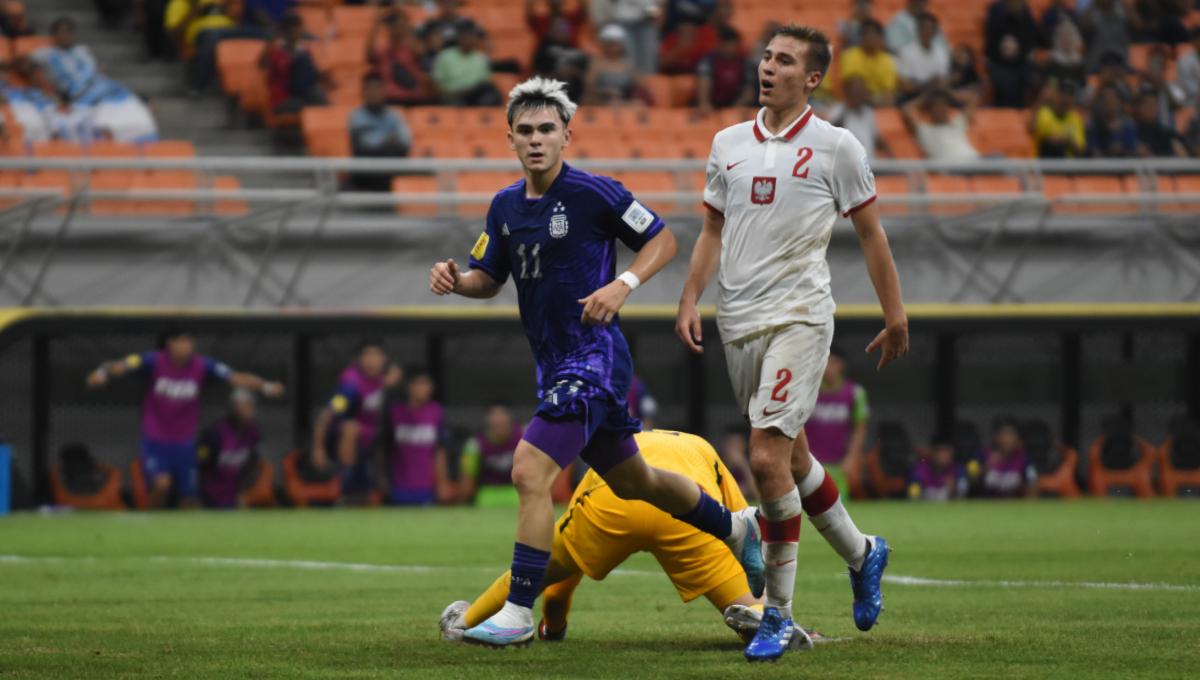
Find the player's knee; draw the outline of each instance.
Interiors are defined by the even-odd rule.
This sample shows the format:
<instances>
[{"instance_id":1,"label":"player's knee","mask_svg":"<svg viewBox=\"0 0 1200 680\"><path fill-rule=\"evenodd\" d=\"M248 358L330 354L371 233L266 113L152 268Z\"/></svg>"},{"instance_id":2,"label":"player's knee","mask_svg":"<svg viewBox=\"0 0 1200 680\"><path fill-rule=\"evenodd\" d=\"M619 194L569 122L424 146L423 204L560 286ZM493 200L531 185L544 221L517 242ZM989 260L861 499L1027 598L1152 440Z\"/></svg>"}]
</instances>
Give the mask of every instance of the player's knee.
<instances>
[{"instance_id":1,"label":"player's knee","mask_svg":"<svg viewBox=\"0 0 1200 680\"><path fill-rule=\"evenodd\" d=\"M790 476L790 447L780 447L779 437L764 436L757 441L752 440L749 462L752 473L757 480L769 479L779 476Z\"/></svg>"},{"instance_id":2,"label":"player's knee","mask_svg":"<svg viewBox=\"0 0 1200 680\"><path fill-rule=\"evenodd\" d=\"M531 495L544 493L548 494L558 469L552 462L550 466L532 456L515 455L512 473L512 482L519 495Z\"/></svg>"}]
</instances>

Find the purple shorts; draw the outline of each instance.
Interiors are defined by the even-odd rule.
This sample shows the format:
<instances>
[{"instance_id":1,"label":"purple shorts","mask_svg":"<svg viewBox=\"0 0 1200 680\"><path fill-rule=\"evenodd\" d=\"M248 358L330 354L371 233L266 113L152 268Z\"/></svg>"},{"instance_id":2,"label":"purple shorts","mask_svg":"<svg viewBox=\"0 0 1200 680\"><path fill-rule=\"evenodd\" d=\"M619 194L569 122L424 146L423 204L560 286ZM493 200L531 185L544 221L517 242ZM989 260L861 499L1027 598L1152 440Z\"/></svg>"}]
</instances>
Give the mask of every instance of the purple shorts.
<instances>
[{"instance_id":1,"label":"purple shorts","mask_svg":"<svg viewBox=\"0 0 1200 680\"><path fill-rule=\"evenodd\" d=\"M607 391L587 385L581 381L562 381L546 394L526 430L523 439L547 454L563 469L577 458L581 458L601 475L638 454L638 448L633 435L641 429L640 422L630 416L625 402L614 397Z\"/></svg>"}]
</instances>

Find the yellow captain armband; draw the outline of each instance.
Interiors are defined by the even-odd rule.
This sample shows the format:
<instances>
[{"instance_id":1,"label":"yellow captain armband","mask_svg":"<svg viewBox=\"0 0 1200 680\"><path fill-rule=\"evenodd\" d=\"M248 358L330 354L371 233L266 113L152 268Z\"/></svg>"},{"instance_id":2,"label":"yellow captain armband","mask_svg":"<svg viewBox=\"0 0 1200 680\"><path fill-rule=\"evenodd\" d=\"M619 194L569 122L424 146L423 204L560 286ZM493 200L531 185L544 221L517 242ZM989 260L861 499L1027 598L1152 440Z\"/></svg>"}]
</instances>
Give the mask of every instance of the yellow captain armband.
<instances>
[{"instance_id":1,"label":"yellow captain armband","mask_svg":"<svg viewBox=\"0 0 1200 680\"><path fill-rule=\"evenodd\" d=\"M349 406L349 402L345 396L339 394L333 397L330 403L330 405L333 411L340 414L346 411Z\"/></svg>"},{"instance_id":2,"label":"yellow captain armband","mask_svg":"<svg viewBox=\"0 0 1200 680\"><path fill-rule=\"evenodd\" d=\"M922 490L920 484L913 482L908 487L908 497L912 500L916 500L920 499Z\"/></svg>"},{"instance_id":3,"label":"yellow captain armband","mask_svg":"<svg viewBox=\"0 0 1200 680\"><path fill-rule=\"evenodd\" d=\"M475 244L470 252L471 257L477 260L482 259L486 252L490 242L490 238L486 231L481 233Z\"/></svg>"},{"instance_id":4,"label":"yellow captain armband","mask_svg":"<svg viewBox=\"0 0 1200 680\"><path fill-rule=\"evenodd\" d=\"M124 360L125 366L130 369L137 369L141 367L142 363L142 357L138 354L129 354Z\"/></svg>"}]
</instances>

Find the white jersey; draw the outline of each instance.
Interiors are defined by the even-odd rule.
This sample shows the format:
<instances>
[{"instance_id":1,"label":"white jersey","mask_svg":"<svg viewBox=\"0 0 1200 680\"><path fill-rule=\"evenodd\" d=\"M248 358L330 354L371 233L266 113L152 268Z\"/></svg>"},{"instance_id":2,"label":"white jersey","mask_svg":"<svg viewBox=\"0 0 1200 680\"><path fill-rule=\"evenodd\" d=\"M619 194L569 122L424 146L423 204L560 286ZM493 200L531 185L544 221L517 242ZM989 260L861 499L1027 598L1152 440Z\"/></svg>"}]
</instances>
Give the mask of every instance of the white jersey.
<instances>
[{"instance_id":1,"label":"white jersey","mask_svg":"<svg viewBox=\"0 0 1200 680\"><path fill-rule=\"evenodd\" d=\"M725 216L719 274L718 325L723 341L727 343L766 330L798 322L820 324L831 319L835 308L830 289L830 275L825 255L837 215L848 216L875 200L875 185L865 148L851 133L814 116L810 106L798 119L770 137L763 122L765 108L754 119L722 130L714 138L706 173L705 206Z\"/></svg>"}]
</instances>

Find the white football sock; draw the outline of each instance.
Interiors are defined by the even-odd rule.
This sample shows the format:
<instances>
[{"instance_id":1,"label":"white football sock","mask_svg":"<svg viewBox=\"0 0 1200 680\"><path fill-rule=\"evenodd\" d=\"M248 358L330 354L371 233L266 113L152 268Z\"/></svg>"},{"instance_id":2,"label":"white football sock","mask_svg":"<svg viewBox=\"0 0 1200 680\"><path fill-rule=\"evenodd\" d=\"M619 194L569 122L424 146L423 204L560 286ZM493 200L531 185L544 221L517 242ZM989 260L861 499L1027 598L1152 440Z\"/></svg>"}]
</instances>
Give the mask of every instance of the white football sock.
<instances>
[{"instance_id":1,"label":"white football sock","mask_svg":"<svg viewBox=\"0 0 1200 680\"><path fill-rule=\"evenodd\" d=\"M766 605L778 608L785 618L791 618L795 580L799 530L802 507L800 494L794 486L791 491L779 498L764 502L761 508L762 520L760 524L763 533L766 586Z\"/></svg>"},{"instance_id":2,"label":"white football sock","mask_svg":"<svg viewBox=\"0 0 1200 680\"><path fill-rule=\"evenodd\" d=\"M800 493L809 512L809 520L839 556L843 558L849 566L856 571L860 570L867 553L868 538L859 530L844 507L834 482L828 476L822 465L813 457L811 470L799 483ZM813 509L814 502L825 507Z\"/></svg>"},{"instance_id":3,"label":"white football sock","mask_svg":"<svg viewBox=\"0 0 1200 680\"><path fill-rule=\"evenodd\" d=\"M506 601L501 610L492 616L489 620L494 624L500 627L507 628L527 628L533 626L532 613L530 608L522 607L510 601Z\"/></svg>"}]
</instances>

